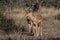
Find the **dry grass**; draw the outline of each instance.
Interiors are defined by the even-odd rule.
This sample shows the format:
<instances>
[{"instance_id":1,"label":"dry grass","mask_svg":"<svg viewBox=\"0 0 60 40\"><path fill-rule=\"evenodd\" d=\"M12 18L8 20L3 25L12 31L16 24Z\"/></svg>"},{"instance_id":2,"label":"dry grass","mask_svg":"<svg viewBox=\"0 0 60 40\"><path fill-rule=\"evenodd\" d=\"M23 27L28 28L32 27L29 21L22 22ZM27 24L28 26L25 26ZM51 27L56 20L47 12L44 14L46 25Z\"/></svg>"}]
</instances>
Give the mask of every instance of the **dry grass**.
<instances>
[{"instance_id":1,"label":"dry grass","mask_svg":"<svg viewBox=\"0 0 60 40\"><path fill-rule=\"evenodd\" d=\"M58 15L60 13L60 9L55 9L55 8L46 8L46 7L41 7L41 9L39 13L36 14L41 14L43 16L43 18L45 18L46 20L44 20L42 25L43 25L43 37L44 35L47 35L49 36L52 37L53 34L53 37L60 37L60 36L57 35L60 35L59 33L60 33L60 20L55 19L55 16ZM3 14L7 19L13 19L15 21L16 25L20 25L20 24L26 26L28 28L27 22L26 22L25 14L26 14L25 11L22 8L14 8L14 9L10 10L9 11L7 10L5 11L5 13L3 13ZM15 33L15 34L13 34L12 33L8 35L4 35L4 36L0 35L0 38L3 39L3 38L8 38L8 37L11 37L13 40L15 40L15 38L18 40L20 39L20 36L19 36L21 34ZM2 37L1 36L2 36ZM7 36L7 37L6 37Z\"/></svg>"}]
</instances>

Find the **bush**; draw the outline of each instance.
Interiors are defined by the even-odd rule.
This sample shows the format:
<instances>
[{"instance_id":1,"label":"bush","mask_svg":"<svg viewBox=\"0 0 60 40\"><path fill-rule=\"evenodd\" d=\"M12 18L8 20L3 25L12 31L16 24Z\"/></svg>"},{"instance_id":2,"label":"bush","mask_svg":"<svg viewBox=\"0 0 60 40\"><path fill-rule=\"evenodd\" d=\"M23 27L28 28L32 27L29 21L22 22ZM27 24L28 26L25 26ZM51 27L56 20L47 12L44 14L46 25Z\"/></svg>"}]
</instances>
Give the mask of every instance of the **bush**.
<instances>
[{"instance_id":1,"label":"bush","mask_svg":"<svg viewBox=\"0 0 60 40\"><path fill-rule=\"evenodd\" d=\"M1 15L0 16L0 29L1 29L7 32L14 30L18 30L18 27L12 19L8 19Z\"/></svg>"},{"instance_id":2,"label":"bush","mask_svg":"<svg viewBox=\"0 0 60 40\"><path fill-rule=\"evenodd\" d=\"M60 20L60 12L55 18L58 20Z\"/></svg>"}]
</instances>

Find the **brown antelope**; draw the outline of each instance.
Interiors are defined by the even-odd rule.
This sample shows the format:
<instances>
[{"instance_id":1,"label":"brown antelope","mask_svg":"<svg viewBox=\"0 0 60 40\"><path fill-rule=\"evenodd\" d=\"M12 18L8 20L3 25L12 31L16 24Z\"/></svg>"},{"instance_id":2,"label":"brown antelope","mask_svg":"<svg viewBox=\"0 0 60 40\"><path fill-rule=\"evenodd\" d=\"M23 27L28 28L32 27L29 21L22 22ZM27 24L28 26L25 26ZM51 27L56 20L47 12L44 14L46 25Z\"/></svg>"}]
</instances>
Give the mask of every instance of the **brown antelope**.
<instances>
[{"instance_id":1,"label":"brown antelope","mask_svg":"<svg viewBox=\"0 0 60 40\"><path fill-rule=\"evenodd\" d=\"M41 23L43 19L41 15L40 16L36 15L35 16L33 10L34 12L36 8L37 10L40 8L37 8L39 6L35 7L34 5L34 8L31 13L31 9L26 16L27 17L27 21L29 25L29 32L31 32L31 29L35 28L33 26L35 25L36 32L35 32L37 36L39 35L38 32L39 32L38 28L40 23ZM41 30L41 34L42 36L42 32ZM41 29L42 31L42 26ZM36 5L37 5L37 4L36 3ZM34 33L34 30L33 31Z\"/></svg>"},{"instance_id":2,"label":"brown antelope","mask_svg":"<svg viewBox=\"0 0 60 40\"><path fill-rule=\"evenodd\" d=\"M38 29L39 25L42 21L43 19L41 15L40 16L34 15L31 11L28 15L27 13L27 20L29 24L29 32L31 32L32 27L33 29L33 23L36 27L36 35L38 36L40 34L37 34L39 30ZM41 34L42 36L42 33Z\"/></svg>"}]
</instances>

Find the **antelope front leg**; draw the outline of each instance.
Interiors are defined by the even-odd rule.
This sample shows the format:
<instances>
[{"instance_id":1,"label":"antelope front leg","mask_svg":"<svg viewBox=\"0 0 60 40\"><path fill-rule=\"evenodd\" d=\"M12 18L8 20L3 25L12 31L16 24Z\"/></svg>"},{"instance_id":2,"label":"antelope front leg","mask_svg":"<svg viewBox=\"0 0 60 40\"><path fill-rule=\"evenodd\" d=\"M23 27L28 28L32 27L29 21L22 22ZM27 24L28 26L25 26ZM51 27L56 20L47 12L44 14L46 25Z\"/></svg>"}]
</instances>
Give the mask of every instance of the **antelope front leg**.
<instances>
[{"instance_id":1,"label":"antelope front leg","mask_svg":"<svg viewBox=\"0 0 60 40\"><path fill-rule=\"evenodd\" d=\"M31 32L31 25L29 24L28 23L29 27L29 32Z\"/></svg>"},{"instance_id":2,"label":"antelope front leg","mask_svg":"<svg viewBox=\"0 0 60 40\"><path fill-rule=\"evenodd\" d=\"M41 21L41 37L43 34L42 23Z\"/></svg>"},{"instance_id":3,"label":"antelope front leg","mask_svg":"<svg viewBox=\"0 0 60 40\"><path fill-rule=\"evenodd\" d=\"M33 23L31 21L31 24L29 24L29 32L33 31L32 30Z\"/></svg>"},{"instance_id":4,"label":"antelope front leg","mask_svg":"<svg viewBox=\"0 0 60 40\"><path fill-rule=\"evenodd\" d=\"M33 26L33 31L35 37L36 34L36 28L37 27Z\"/></svg>"},{"instance_id":5,"label":"antelope front leg","mask_svg":"<svg viewBox=\"0 0 60 40\"><path fill-rule=\"evenodd\" d=\"M38 31L38 25L36 23L36 36L38 37L39 36Z\"/></svg>"}]
</instances>

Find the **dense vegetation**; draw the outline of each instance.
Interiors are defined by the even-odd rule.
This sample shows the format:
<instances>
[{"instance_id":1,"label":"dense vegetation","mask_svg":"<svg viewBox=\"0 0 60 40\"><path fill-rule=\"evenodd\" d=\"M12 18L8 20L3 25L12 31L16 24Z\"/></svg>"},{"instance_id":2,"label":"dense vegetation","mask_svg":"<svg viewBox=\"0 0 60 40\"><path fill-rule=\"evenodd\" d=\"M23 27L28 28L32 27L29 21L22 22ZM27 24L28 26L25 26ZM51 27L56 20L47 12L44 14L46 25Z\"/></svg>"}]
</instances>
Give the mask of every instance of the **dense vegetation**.
<instances>
[{"instance_id":1,"label":"dense vegetation","mask_svg":"<svg viewBox=\"0 0 60 40\"><path fill-rule=\"evenodd\" d=\"M0 0L0 6L4 6L2 7L6 6L11 7L16 7L17 6L22 7L26 6L27 3L29 7L30 6L38 1L36 0ZM37 0L40 2L38 3L41 3L42 6L48 6L48 7L52 6L56 7L60 7L60 0ZM42 4L41 2L42 1Z\"/></svg>"},{"instance_id":2,"label":"dense vegetation","mask_svg":"<svg viewBox=\"0 0 60 40\"><path fill-rule=\"evenodd\" d=\"M31 7L31 5L35 4L37 1L36 0L0 0L0 14L5 12L4 12L6 9L11 8L11 9L15 7L19 7L20 8L22 7L23 8L23 7ZM9 28L11 29L14 28L15 26L18 27L14 23L12 19L9 20L9 19L6 19L5 17L2 16L2 17L0 17L0 21L1 21L0 28L2 27L3 30L6 27L6 29L9 29ZM55 8L60 8L60 0L39 0L39 4L41 4L41 6L45 6L45 7L55 7ZM10 27L10 26L12 26ZM13 27L11 28L11 27ZM8 22L7 21L8 21ZM8 27L7 27L8 26Z\"/></svg>"}]
</instances>

